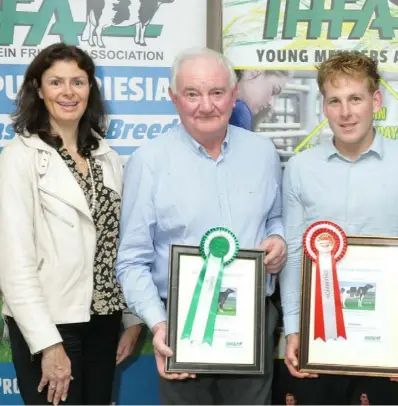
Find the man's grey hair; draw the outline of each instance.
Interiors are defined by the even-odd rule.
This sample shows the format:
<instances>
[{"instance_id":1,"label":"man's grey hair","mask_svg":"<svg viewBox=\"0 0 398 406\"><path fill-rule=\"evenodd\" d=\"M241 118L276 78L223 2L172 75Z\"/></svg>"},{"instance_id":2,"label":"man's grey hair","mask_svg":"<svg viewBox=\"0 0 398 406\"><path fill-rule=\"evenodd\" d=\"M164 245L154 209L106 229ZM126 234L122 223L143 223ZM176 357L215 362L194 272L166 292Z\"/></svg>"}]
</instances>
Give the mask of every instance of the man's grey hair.
<instances>
[{"instance_id":1,"label":"man's grey hair","mask_svg":"<svg viewBox=\"0 0 398 406\"><path fill-rule=\"evenodd\" d=\"M170 87L173 93L176 94L176 82L179 71L184 62L198 58L204 57L213 58L223 66L228 72L230 85L232 90L234 88L237 82L237 78L235 72L231 63L226 56L216 51L212 50L208 48L190 48L179 53L174 60L171 70L171 80Z\"/></svg>"}]
</instances>

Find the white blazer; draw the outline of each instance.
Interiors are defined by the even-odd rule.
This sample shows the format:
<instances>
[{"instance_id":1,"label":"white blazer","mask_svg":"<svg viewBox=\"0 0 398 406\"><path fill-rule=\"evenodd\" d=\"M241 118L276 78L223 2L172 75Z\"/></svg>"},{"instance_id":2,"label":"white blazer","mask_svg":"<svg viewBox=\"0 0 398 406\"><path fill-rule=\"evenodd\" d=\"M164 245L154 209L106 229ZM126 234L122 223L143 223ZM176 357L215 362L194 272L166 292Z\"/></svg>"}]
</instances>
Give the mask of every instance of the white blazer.
<instances>
[{"instance_id":1,"label":"white blazer","mask_svg":"<svg viewBox=\"0 0 398 406\"><path fill-rule=\"evenodd\" d=\"M4 148L0 156L0 285L4 297L3 314L14 317L29 347L32 355L62 340L55 324L86 322L90 320L90 308L93 291L93 273L96 244L96 229L84 194L71 172L57 151L45 143L36 134L29 137L18 136ZM91 154L102 167L105 186L122 195L122 163L120 157L108 145L105 140L100 140L99 148Z\"/></svg>"}]
</instances>

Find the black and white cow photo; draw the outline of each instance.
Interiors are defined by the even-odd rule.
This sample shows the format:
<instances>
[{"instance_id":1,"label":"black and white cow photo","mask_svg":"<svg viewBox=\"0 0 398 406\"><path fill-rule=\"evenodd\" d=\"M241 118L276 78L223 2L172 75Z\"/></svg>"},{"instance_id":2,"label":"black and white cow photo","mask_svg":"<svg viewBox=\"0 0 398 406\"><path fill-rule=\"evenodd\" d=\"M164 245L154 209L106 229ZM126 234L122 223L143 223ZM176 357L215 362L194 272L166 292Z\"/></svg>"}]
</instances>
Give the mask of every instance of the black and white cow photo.
<instances>
[{"instance_id":1,"label":"black and white cow photo","mask_svg":"<svg viewBox=\"0 0 398 406\"><path fill-rule=\"evenodd\" d=\"M339 282L340 290L340 296L341 302L343 309L356 310L375 310L376 302L376 283L346 282Z\"/></svg>"},{"instance_id":2,"label":"black and white cow photo","mask_svg":"<svg viewBox=\"0 0 398 406\"><path fill-rule=\"evenodd\" d=\"M136 26L135 40L136 45L146 46L145 36L145 32L148 26L161 5L174 2L174 0L87 0L87 15L86 24L82 34L82 41L88 41L90 46L97 46L104 48L105 46L102 38L102 34L105 29L109 27L121 27ZM162 24L167 22L163 20Z\"/></svg>"},{"instance_id":3,"label":"black and white cow photo","mask_svg":"<svg viewBox=\"0 0 398 406\"><path fill-rule=\"evenodd\" d=\"M220 291L218 301L218 315L222 315L235 316L236 314L236 290L237 289L228 287L228 288L223 287Z\"/></svg>"}]
</instances>

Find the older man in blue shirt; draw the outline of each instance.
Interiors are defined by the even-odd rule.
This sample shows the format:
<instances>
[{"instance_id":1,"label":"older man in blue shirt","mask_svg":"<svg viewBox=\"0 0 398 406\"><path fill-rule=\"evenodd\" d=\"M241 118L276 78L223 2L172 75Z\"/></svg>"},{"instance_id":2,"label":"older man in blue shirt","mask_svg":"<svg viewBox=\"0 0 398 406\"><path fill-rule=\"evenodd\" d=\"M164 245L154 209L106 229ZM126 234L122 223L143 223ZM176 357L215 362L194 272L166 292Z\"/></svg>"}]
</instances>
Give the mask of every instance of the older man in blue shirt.
<instances>
[{"instance_id":1,"label":"older man in blue shirt","mask_svg":"<svg viewBox=\"0 0 398 406\"><path fill-rule=\"evenodd\" d=\"M284 224L289 253L287 264L281 275L280 280L285 332L287 339L285 362L292 375L301 378L311 375L297 372L298 361L301 272L302 239L305 229L317 221L328 220L337 224L349 235L378 236L396 236L398 232L398 212L397 208L398 196L398 142L384 138L373 129L373 114L380 109L382 100L379 84L380 78L375 61L358 52L342 52L331 57L318 68L318 83L323 96L323 110L333 134L333 139L325 142L290 159L285 170L283 188ZM334 391L334 402L340 397L338 404L350 404L353 394L346 392L350 389L355 391L355 385L349 377L328 378L323 376L321 381L325 381L324 392ZM335 391L331 385L336 382ZM322 403L322 397L316 401Z\"/></svg>"},{"instance_id":2,"label":"older man in blue shirt","mask_svg":"<svg viewBox=\"0 0 398 406\"><path fill-rule=\"evenodd\" d=\"M205 49L186 51L177 58L173 67L170 94L181 119L181 125L159 138L143 145L129 160L126 165L121 226L121 240L117 265L117 276L122 286L127 302L153 331L155 356L160 376L160 399L163 404L260 404L269 403L272 374L272 344L267 354L267 376L245 376L169 374L164 373L165 356L171 356L171 350L165 345L166 329L166 314L163 302L167 299L168 281L169 248L171 244L198 245L205 232L216 226L225 226L235 233L242 248L255 248L260 246L266 251L265 262L268 272L267 295L272 295L274 288L274 274L283 267L286 257L286 247L283 236L281 201L281 176L279 158L271 141L248 131L228 125L237 92L236 77L232 68L225 58L216 52Z\"/></svg>"}]
</instances>

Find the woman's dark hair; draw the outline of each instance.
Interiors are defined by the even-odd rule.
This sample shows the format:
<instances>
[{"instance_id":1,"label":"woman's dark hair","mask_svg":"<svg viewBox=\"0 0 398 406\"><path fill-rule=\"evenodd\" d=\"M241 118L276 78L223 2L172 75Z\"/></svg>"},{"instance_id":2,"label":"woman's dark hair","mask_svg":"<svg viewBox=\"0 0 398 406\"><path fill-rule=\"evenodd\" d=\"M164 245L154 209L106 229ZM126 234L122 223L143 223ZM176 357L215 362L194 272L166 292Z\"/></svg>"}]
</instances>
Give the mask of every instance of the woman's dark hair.
<instances>
[{"instance_id":1,"label":"woman's dark hair","mask_svg":"<svg viewBox=\"0 0 398 406\"><path fill-rule=\"evenodd\" d=\"M24 133L37 134L46 143L55 148L62 147L62 139L55 134L51 134L49 115L43 100L38 96L38 90L41 86L42 74L57 61L75 61L79 67L87 73L90 89L87 107L79 122L77 149L82 156L88 156L91 150L97 149L99 145L98 138L90 132L92 128L101 138L105 138L106 124L105 109L98 84L95 77L95 64L89 55L78 47L61 43L56 43L45 48L36 56L27 69L25 75L23 83L18 93L16 101L16 111L12 115L14 131L18 134L24 135Z\"/></svg>"}]
</instances>

